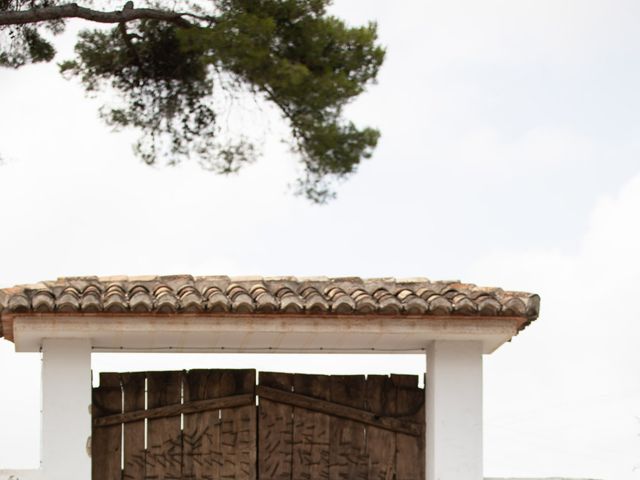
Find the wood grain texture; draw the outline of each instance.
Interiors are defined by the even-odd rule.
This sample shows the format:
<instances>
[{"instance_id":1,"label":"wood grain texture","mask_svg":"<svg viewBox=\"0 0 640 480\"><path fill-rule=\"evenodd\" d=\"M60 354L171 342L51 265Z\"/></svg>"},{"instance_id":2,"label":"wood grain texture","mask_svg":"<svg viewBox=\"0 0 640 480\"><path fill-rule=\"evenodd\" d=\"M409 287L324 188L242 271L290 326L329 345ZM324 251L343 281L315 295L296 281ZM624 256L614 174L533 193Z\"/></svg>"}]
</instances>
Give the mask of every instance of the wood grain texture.
<instances>
[{"instance_id":1,"label":"wood grain texture","mask_svg":"<svg viewBox=\"0 0 640 480\"><path fill-rule=\"evenodd\" d=\"M190 414L186 414L184 418L183 445L183 474L185 479L202 480L212 480L220 478L220 470L222 462L222 456L220 444L220 411L218 409L211 411L207 411ZM184 397L184 402L201 401L220 397L219 388L220 372L211 370L192 370L187 373L185 378Z\"/></svg>"},{"instance_id":2,"label":"wood grain texture","mask_svg":"<svg viewBox=\"0 0 640 480\"><path fill-rule=\"evenodd\" d=\"M146 478L156 480L177 480L182 478L182 441L181 420L180 416L148 420L147 431ZM149 409L181 403L182 377L182 372L178 371L168 372L147 372L147 405Z\"/></svg>"},{"instance_id":3,"label":"wood grain texture","mask_svg":"<svg viewBox=\"0 0 640 480\"><path fill-rule=\"evenodd\" d=\"M256 409L254 404L249 406L221 409L221 416L222 423L221 440L223 459L221 479L253 480L256 476L255 456L256 440ZM255 370L224 370L220 380L222 395L227 396L246 394L255 394Z\"/></svg>"},{"instance_id":4,"label":"wood grain texture","mask_svg":"<svg viewBox=\"0 0 640 480\"><path fill-rule=\"evenodd\" d=\"M246 406L252 404L254 399L251 394L239 394L213 399L186 402L183 404L172 405L146 410L140 410L107 416L95 419L92 424L96 427L101 427L125 423L135 422L146 419L162 418L207 411L219 410L225 408L232 408Z\"/></svg>"},{"instance_id":5,"label":"wood grain texture","mask_svg":"<svg viewBox=\"0 0 640 480\"><path fill-rule=\"evenodd\" d=\"M362 423L337 417L330 417L330 460L329 473L330 479L343 480L367 480L368 470L368 461L366 447L365 427ZM362 410L365 406L365 377L361 375L354 376L330 376L330 393L332 402Z\"/></svg>"},{"instance_id":6,"label":"wood grain texture","mask_svg":"<svg viewBox=\"0 0 640 480\"><path fill-rule=\"evenodd\" d=\"M258 446L258 477L262 480L292 480L293 429L293 407L261 398L259 406ZM269 372L260 372L259 377L260 385L290 392L293 386L293 375L289 374Z\"/></svg>"},{"instance_id":7,"label":"wood grain texture","mask_svg":"<svg viewBox=\"0 0 640 480\"><path fill-rule=\"evenodd\" d=\"M422 434L422 430L421 425L410 421L387 416L377 415L366 410L352 407L311 397L306 395L301 395L297 392L289 392L261 385L256 389L260 398L312 411L326 414L332 416L396 432L403 433L414 436L418 436Z\"/></svg>"},{"instance_id":8,"label":"wood grain texture","mask_svg":"<svg viewBox=\"0 0 640 480\"><path fill-rule=\"evenodd\" d=\"M303 480L329 480L330 432L330 418L327 414L295 406L293 413L293 431L292 474L292 478ZM310 375L294 374L294 393L326 401L330 400L330 377L323 375Z\"/></svg>"},{"instance_id":9,"label":"wood grain texture","mask_svg":"<svg viewBox=\"0 0 640 480\"><path fill-rule=\"evenodd\" d=\"M397 470L396 475L397 480L421 480L425 478L424 468L425 462L424 437L412 438L400 433L396 435ZM396 390L396 396L397 414L425 425L424 410L424 390L418 388L418 377L411 375L390 375Z\"/></svg>"},{"instance_id":10,"label":"wood grain texture","mask_svg":"<svg viewBox=\"0 0 640 480\"><path fill-rule=\"evenodd\" d=\"M92 432L92 480L120 480L122 475L121 464L121 443L122 425L114 425ZM93 389L92 412L94 418L105 415L116 414L122 412L122 394L120 382L120 376L116 373L100 373L100 386Z\"/></svg>"},{"instance_id":11,"label":"wood grain texture","mask_svg":"<svg viewBox=\"0 0 640 480\"><path fill-rule=\"evenodd\" d=\"M127 423L123 425L124 431L124 459L123 478L126 480L136 480L145 478L146 451L145 448L145 420ZM135 373L125 373L121 374L124 395L123 412L137 411L145 408L146 386L146 372L137 372ZM98 431L102 429L94 429L94 431Z\"/></svg>"},{"instance_id":12,"label":"wood grain texture","mask_svg":"<svg viewBox=\"0 0 640 480\"><path fill-rule=\"evenodd\" d=\"M100 388L94 389L93 474L99 480L293 480L423 480L425 470L425 449L423 433L425 420L424 391L418 387L418 377L407 375L333 376L292 374L265 372L260 374L260 386L256 387L256 370L194 370L187 372L150 372L114 374L102 374ZM256 392L260 399L259 409L255 404ZM121 470L121 451L125 468Z\"/></svg>"},{"instance_id":13,"label":"wood grain texture","mask_svg":"<svg viewBox=\"0 0 640 480\"><path fill-rule=\"evenodd\" d=\"M378 428L374 426L367 426L367 436L368 480L390 480L395 479L396 471L396 432ZM366 383L366 397L367 409L374 414L384 416L396 415L396 389L389 377L381 375L368 375Z\"/></svg>"}]
</instances>

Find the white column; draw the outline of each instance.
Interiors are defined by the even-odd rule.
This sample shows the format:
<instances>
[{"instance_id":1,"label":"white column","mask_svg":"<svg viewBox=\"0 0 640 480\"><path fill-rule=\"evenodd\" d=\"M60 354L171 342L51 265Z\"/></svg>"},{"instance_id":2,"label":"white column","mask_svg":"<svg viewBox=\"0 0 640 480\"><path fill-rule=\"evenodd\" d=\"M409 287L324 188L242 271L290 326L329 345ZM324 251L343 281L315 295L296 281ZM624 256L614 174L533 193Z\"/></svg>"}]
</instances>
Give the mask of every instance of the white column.
<instances>
[{"instance_id":1,"label":"white column","mask_svg":"<svg viewBox=\"0 0 640 480\"><path fill-rule=\"evenodd\" d=\"M87 452L87 441L91 433L91 417L89 411L91 400L91 347L88 339L44 339L43 344L42 387L42 436L41 467L45 480L91 480L91 460Z\"/></svg>"},{"instance_id":2,"label":"white column","mask_svg":"<svg viewBox=\"0 0 640 480\"><path fill-rule=\"evenodd\" d=\"M482 424L483 420L482 399L482 343L475 341L434 341L427 347L426 389L426 480L483 480L483 437Z\"/></svg>"}]
</instances>

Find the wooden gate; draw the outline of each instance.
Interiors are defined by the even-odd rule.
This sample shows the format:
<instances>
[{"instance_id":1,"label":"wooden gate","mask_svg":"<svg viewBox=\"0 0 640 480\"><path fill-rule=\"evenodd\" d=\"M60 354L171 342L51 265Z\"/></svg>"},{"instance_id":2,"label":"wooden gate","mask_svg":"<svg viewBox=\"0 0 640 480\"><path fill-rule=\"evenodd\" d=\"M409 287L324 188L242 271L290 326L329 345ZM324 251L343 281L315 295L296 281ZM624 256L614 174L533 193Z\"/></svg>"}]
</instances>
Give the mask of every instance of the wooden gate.
<instances>
[{"instance_id":1,"label":"wooden gate","mask_svg":"<svg viewBox=\"0 0 640 480\"><path fill-rule=\"evenodd\" d=\"M256 386L256 370L192 370L167 372L101 373L99 386L93 391L92 480L218 480L424 480L424 390L418 387L418 377L405 375L333 376L261 372Z\"/></svg>"},{"instance_id":2,"label":"wooden gate","mask_svg":"<svg viewBox=\"0 0 640 480\"><path fill-rule=\"evenodd\" d=\"M93 391L92 480L194 479L235 479L250 480L256 478L256 431L255 370L193 370L184 372L101 373L100 386Z\"/></svg>"}]
</instances>

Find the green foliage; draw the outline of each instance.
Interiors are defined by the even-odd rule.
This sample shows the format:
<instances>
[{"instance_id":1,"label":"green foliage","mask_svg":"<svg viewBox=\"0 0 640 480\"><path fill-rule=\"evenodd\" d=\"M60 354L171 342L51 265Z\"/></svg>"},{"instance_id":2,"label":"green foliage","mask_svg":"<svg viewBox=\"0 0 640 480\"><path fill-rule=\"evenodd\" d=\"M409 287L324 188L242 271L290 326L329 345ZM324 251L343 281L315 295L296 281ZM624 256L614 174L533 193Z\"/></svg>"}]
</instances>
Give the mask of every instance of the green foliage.
<instances>
[{"instance_id":1,"label":"green foliage","mask_svg":"<svg viewBox=\"0 0 640 480\"><path fill-rule=\"evenodd\" d=\"M205 61L231 72L279 106L290 123L294 141L293 146L303 159L306 175L299 184L301 191L314 201L323 202L331 193L325 180L330 176L340 177L352 172L363 157L368 159L379 138L378 132L369 128L361 130L351 123L345 123L341 118L342 109L347 102L362 92L367 82L374 79L384 57L384 50L376 45L376 25L358 28L349 28L340 20L326 15L327 1L317 0L223 0L220 5L222 13L211 28L182 30L179 34L188 52L202 48Z\"/></svg>"},{"instance_id":2,"label":"green foliage","mask_svg":"<svg viewBox=\"0 0 640 480\"><path fill-rule=\"evenodd\" d=\"M50 40L44 38L36 27L24 25L22 26L8 28L6 34L8 38L8 47L0 48L0 67L18 68L31 63L49 62L55 57L55 49ZM25 7L32 8L40 8L54 5L56 2L49 0L0 0L0 13L5 12L19 10ZM54 34L61 33L64 27L64 22L58 21L50 21L44 25L46 29Z\"/></svg>"},{"instance_id":3,"label":"green foliage","mask_svg":"<svg viewBox=\"0 0 640 480\"><path fill-rule=\"evenodd\" d=\"M250 158L250 145L222 145L217 142L218 132L215 113L209 105L212 88L212 80L198 53L183 51L173 25L147 21L136 26L134 33L124 32L122 25L109 31L95 30L80 32L76 51L79 59L60 63L62 72L79 75L88 92L99 91L109 86L117 91L123 101L122 106L103 108L102 115L114 127L136 127L144 133L136 145L136 150L146 163L153 164L160 158L166 158L169 164L176 164L184 157L195 156L206 166L221 173L236 171L240 164ZM230 164L228 151L238 152Z\"/></svg>"},{"instance_id":4,"label":"green foliage","mask_svg":"<svg viewBox=\"0 0 640 480\"><path fill-rule=\"evenodd\" d=\"M146 163L153 164L163 159L172 165L188 158L197 158L204 167L222 173L234 172L256 156L253 144L247 138L237 138L230 142L223 142L214 97L217 88L237 95L248 90L276 105L288 123L291 133L290 144L303 163L304 175L299 181L299 192L316 202L323 202L332 196L331 181L354 172L361 160L370 156L380 134L372 128L360 128L342 118L343 108L374 80L384 58L384 51L378 44L375 24L353 28L326 13L330 0L211 0L207 20L200 19L188 28L171 23L145 20L121 24L109 30L92 30L81 32L76 47L77 59L61 63L60 68L66 75L78 77L88 91L95 92L114 89L122 102L102 109L103 116L114 127L135 127L143 133L136 149ZM50 60L53 53L36 39L30 45L36 46L23 61Z\"/></svg>"}]
</instances>

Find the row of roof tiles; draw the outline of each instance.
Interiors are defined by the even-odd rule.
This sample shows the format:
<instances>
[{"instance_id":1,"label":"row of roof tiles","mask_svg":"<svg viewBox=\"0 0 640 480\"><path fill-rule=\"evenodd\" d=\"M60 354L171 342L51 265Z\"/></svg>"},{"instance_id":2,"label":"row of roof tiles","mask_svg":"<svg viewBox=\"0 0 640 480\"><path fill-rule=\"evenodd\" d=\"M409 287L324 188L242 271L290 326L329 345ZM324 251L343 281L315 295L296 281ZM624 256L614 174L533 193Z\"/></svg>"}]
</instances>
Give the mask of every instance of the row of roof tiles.
<instances>
[{"instance_id":1,"label":"row of roof tiles","mask_svg":"<svg viewBox=\"0 0 640 480\"><path fill-rule=\"evenodd\" d=\"M68 278L0 290L0 312L16 314L27 313L152 313L169 314L192 313L231 313L242 314L265 313L301 314L410 315L512 316L525 318L528 323L537 317L539 308L539 296L522 292L508 292L494 288L481 288L474 285L455 282L432 282L426 279L414 279L306 278L284 277L277 278L212 276L200 277L181 275L157 277L88 277Z\"/></svg>"}]
</instances>

